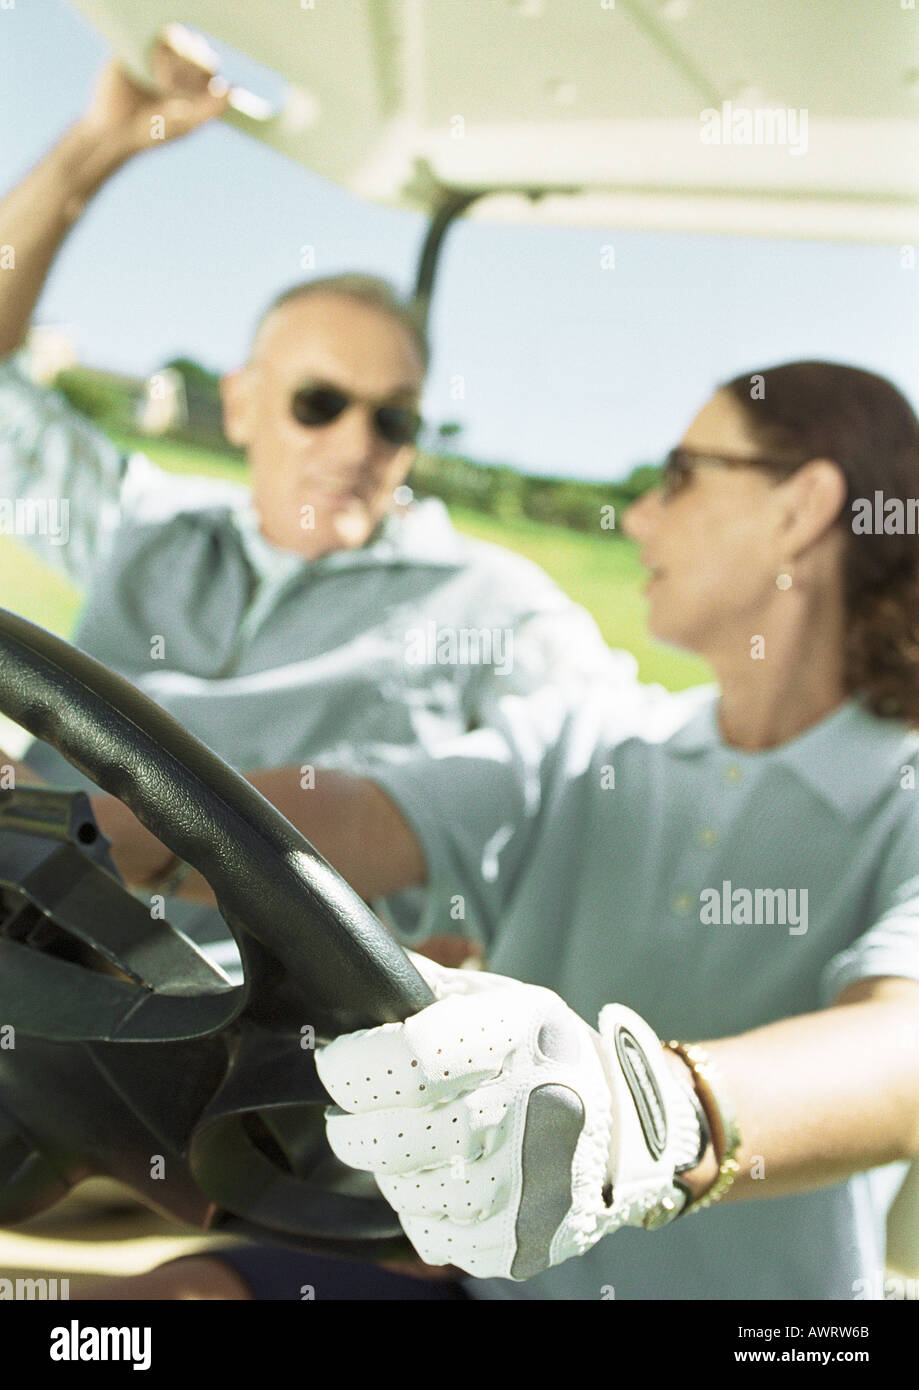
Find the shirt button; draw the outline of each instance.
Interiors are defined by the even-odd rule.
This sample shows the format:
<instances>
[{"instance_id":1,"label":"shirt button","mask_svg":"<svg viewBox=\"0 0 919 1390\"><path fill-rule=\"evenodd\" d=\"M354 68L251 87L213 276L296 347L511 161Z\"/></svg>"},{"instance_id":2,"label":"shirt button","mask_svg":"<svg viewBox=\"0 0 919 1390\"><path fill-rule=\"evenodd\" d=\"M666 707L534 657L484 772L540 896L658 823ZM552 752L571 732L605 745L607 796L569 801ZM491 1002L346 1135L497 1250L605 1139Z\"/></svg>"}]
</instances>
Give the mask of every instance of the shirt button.
<instances>
[{"instance_id":1,"label":"shirt button","mask_svg":"<svg viewBox=\"0 0 919 1390\"><path fill-rule=\"evenodd\" d=\"M700 830L698 838L701 845L705 847L711 847L718 843L719 835L718 830L714 827L710 826L706 826Z\"/></svg>"},{"instance_id":2,"label":"shirt button","mask_svg":"<svg viewBox=\"0 0 919 1390\"><path fill-rule=\"evenodd\" d=\"M729 764L724 768L723 775L724 780L729 783L736 784L740 782L742 778L742 771L738 764Z\"/></svg>"},{"instance_id":3,"label":"shirt button","mask_svg":"<svg viewBox=\"0 0 919 1390\"><path fill-rule=\"evenodd\" d=\"M686 915L691 912L694 906L694 900L691 894L687 892L676 894L672 901L672 905L675 912L681 915Z\"/></svg>"}]
</instances>

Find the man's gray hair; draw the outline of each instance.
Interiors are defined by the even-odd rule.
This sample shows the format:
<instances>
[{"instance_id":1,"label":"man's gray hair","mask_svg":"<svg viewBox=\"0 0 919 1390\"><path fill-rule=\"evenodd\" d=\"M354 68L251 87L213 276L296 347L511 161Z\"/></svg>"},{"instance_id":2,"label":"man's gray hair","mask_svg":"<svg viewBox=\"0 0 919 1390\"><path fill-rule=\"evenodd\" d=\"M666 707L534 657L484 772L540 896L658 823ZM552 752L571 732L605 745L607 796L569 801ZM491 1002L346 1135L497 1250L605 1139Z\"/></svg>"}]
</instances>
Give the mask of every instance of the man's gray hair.
<instances>
[{"instance_id":1,"label":"man's gray hair","mask_svg":"<svg viewBox=\"0 0 919 1390\"><path fill-rule=\"evenodd\" d=\"M406 330L419 353L425 372L429 366L430 348L419 308L412 302L401 298L393 285L381 277L355 272L318 278L293 285L276 297L263 312L257 324L253 338L253 345L257 340L262 327L273 313L291 302L321 295L338 295L378 310L397 322Z\"/></svg>"}]
</instances>

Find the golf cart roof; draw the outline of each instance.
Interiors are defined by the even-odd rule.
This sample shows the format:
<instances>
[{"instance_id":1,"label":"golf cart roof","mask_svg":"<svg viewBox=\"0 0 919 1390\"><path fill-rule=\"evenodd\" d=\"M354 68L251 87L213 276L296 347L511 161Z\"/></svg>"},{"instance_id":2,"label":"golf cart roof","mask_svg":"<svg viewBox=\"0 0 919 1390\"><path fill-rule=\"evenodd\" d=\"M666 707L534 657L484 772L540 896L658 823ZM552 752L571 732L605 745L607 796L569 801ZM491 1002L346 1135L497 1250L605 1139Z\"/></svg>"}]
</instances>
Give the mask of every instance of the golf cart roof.
<instances>
[{"instance_id":1,"label":"golf cart roof","mask_svg":"<svg viewBox=\"0 0 919 1390\"><path fill-rule=\"evenodd\" d=\"M175 21L221 40L284 76L287 98L276 111L241 93L228 119L314 170L367 198L433 213L456 192L495 192L469 209L475 216L586 225L904 243L919 241L919 13L905 1L881 6L871 0L604 0L299 0L260 0L256 7L223 0L73 0L139 77L147 75L150 46L162 27Z\"/></svg>"}]
</instances>

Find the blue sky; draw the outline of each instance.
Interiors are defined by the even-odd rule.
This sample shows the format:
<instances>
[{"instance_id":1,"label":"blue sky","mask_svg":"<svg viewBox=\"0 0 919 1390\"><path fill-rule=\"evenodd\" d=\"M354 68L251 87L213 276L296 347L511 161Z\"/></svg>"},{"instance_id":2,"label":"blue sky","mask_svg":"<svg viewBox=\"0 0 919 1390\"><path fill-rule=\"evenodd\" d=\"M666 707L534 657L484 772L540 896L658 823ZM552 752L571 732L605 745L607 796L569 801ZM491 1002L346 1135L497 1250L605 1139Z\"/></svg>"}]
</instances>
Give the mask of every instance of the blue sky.
<instances>
[{"instance_id":1,"label":"blue sky","mask_svg":"<svg viewBox=\"0 0 919 1390\"><path fill-rule=\"evenodd\" d=\"M919 271L904 271L897 248L584 230L530 229L467 223L455 228L443 257L432 322L435 352L425 408L431 420L461 419L468 453L534 471L595 478L618 478L642 459L661 457L720 379L782 360L813 356L851 362L887 374L919 405ZM303 277L301 246L314 245L317 275L356 267L389 276L404 290L410 288L424 228L421 217L361 202L222 124L138 159L104 190L69 240L39 306L39 321L72 324L83 361L142 374L180 353L225 370L242 359L257 312L278 290ZM15 0L14 8L0 10L0 187L6 189L32 165L78 114L105 55L103 42L65 0ZM465 380L465 401L451 400L449 383L458 376ZM615 270L601 269L601 247L615 246Z\"/></svg>"}]
</instances>

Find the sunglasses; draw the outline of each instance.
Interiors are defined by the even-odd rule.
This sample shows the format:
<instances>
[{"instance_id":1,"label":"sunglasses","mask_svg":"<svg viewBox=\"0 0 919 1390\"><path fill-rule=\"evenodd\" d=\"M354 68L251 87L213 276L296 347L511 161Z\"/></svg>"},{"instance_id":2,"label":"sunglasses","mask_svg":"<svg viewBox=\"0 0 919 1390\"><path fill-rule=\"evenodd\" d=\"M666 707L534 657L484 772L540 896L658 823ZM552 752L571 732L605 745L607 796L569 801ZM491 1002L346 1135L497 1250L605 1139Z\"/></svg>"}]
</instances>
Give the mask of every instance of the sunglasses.
<instances>
[{"instance_id":1,"label":"sunglasses","mask_svg":"<svg viewBox=\"0 0 919 1390\"><path fill-rule=\"evenodd\" d=\"M796 464L755 456L722 455L680 447L676 447L669 452L662 464L661 489L665 500L670 498L682 489L690 479L694 469L701 466L746 467L759 468L783 474L803 465L808 460L802 459Z\"/></svg>"},{"instance_id":2,"label":"sunglasses","mask_svg":"<svg viewBox=\"0 0 919 1390\"><path fill-rule=\"evenodd\" d=\"M333 422L348 408L355 404L375 404L329 385L315 384L302 387L293 394L290 405L292 415L299 424L311 428L320 428ZM388 444L399 447L415 443L422 426L422 418L418 411L408 406L377 404L373 412L374 426L380 437Z\"/></svg>"}]
</instances>

